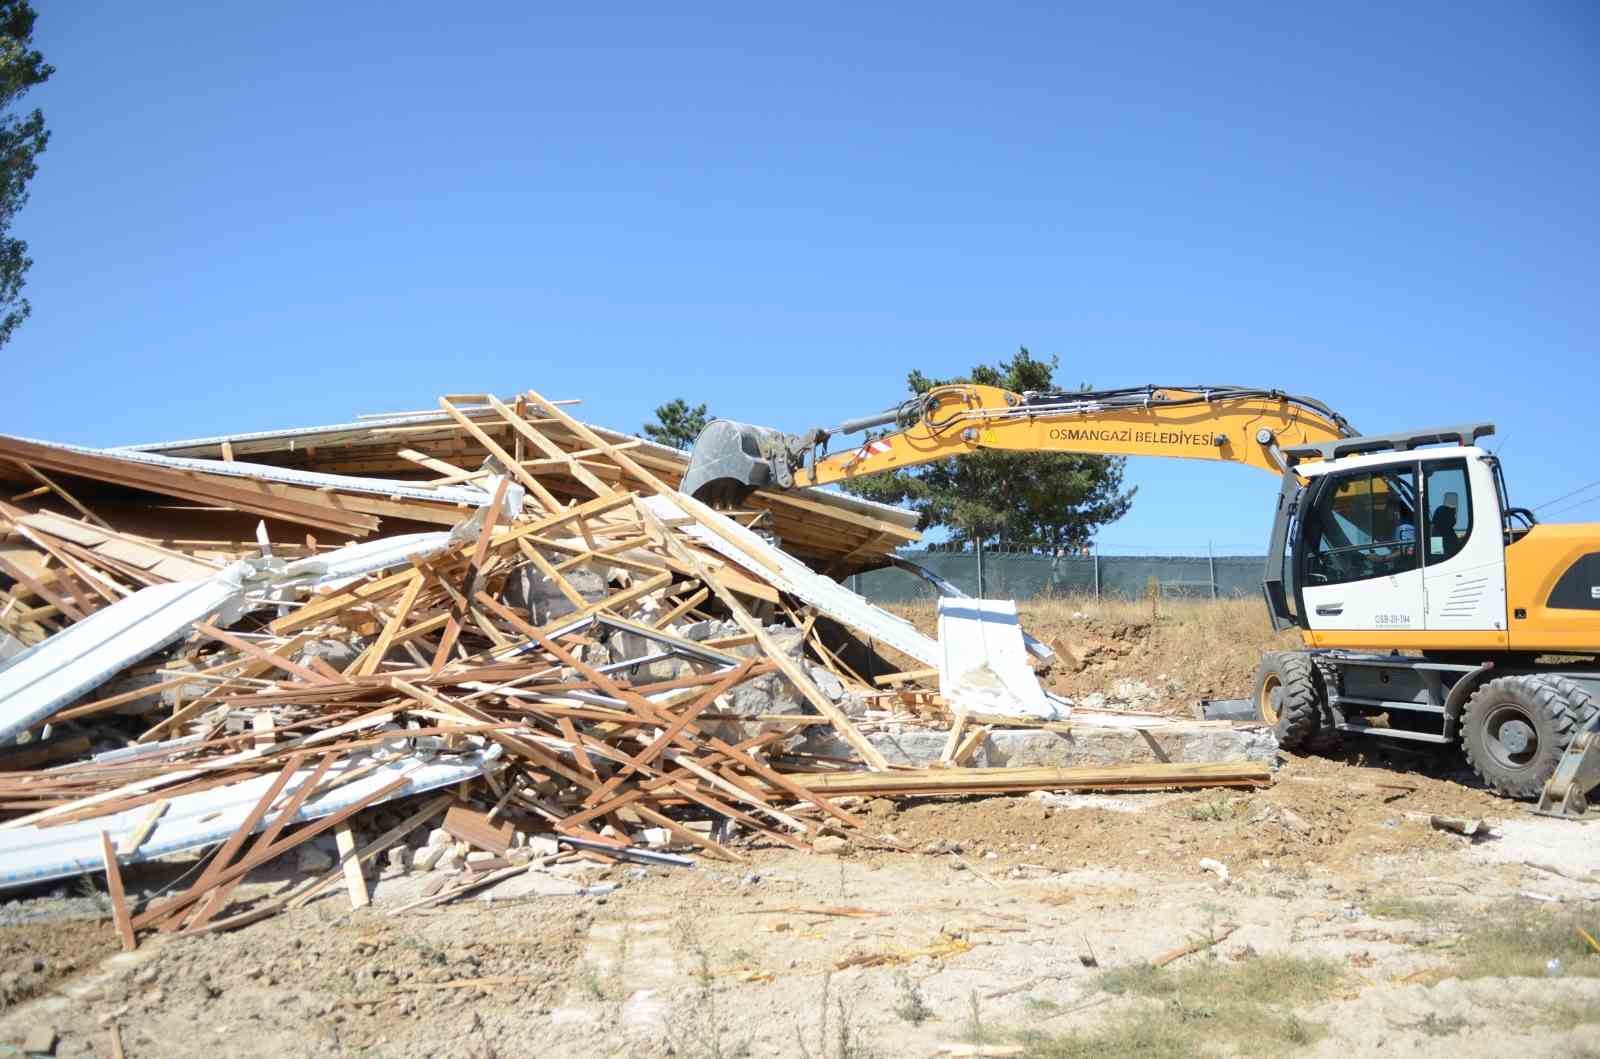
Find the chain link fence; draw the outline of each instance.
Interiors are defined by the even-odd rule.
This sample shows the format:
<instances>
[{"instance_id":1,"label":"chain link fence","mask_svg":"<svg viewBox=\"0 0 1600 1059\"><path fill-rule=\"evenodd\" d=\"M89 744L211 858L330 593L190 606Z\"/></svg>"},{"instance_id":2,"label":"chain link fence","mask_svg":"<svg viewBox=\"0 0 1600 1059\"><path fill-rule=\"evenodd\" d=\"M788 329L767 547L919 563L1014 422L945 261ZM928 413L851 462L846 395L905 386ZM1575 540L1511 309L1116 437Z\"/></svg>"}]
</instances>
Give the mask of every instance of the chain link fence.
<instances>
[{"instance_id":1,"label":"chain link fence","mask_svg":"<svg viewBox=\"0 0 1600 1059\"><path fill-rule=\"evenodd\" d=\"M930 550L900 552L901 557L956 585L968 595L1017 600L1070 595L1134 599L1147 597L1153 587L1164 597L1217 598L1259 595L1266 556L1232 555L1095 555L1054 557L1049 555L963 551ZM885 568L861 574L851 580L856 591L875 603L896 603L933 598L937 595L931 584L904 570Z\"/></svg>"}]
</instances>

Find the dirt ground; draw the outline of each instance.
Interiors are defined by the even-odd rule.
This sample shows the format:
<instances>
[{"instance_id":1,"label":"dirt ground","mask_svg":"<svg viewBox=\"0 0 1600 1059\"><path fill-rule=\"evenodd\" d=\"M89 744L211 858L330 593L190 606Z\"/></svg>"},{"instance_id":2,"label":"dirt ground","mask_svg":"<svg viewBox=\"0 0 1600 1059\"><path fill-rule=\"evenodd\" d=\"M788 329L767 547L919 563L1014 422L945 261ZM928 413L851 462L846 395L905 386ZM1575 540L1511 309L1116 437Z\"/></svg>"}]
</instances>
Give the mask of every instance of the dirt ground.
<instances>
[{"instance_id":1,"label":"dirt ground","mask_svg":"<svg viewBox=\"0 0 1600 1059\"><path fill-rule=\"evenodd\" d=\"M451 907L391 914L420 893L429 876L392 874L376 880L373 907L352 912L343 891L233 933L145 940L135 954L118 953L104 896L82 881L0 903L0 1057L52 1038L56 1056L111 1056L113 1032L130 1059L313 1056L430 1057L802 1057L816 1059L949 1055L1138 1056L1600 1056L1600 824L1548 820L1476 788L1458 756L1355 742L1329 756L1287 756L1271 789L1130 795L1049 795L860 805L881 845L859 842L838 857L743 845L746 862L684 869L611 868L568 877L528 873ZM1259 652L1277 646L1254 601L1167 604L1153 622L1142 604L1048 601L1024 606L1024 621L1036 635L1073 644L1085 659L1050 674L1057 691L1081 697L1130 679L1159 692L1145 707L1188 713L1196 696L1244 696ZM174 884L192 864L131 868L127 884L142 896ZM292 866L271 865L251 877L247 896L266 897L293 883ZM1432 815L1489 821L1490 831L1471 838L1432 826ZM608 881L618 888L603 896L578 896L578 887Z\"/></svg>"},{"instance_id":2,"label":"dirt ground","mask_svg":"<svg viewBox=\"0 0 1600 1059\"><path fill-rule=\"evenodd\" d=\"M81 885L0 906L1 1043L19 1048L28 1034L57 1034L56 1056L110 1056L113 1031L130 1057L325 1056L929 1056L938 1054L1097 1055L1600 1055L1600 958L1578 931L1600 934L1600 824L1547 820L1443 776L1315 757L1288 759L1273 788L1255 792L996 798L862 806L877 834L916 853L855 847L838 857L747 847L748 864L701 863L697 869L611 869L586 877L519 876L492 894L431 912L389 914L419 892L423 876L383 877L373 907L352 913L343 893L232 933L147 941L131 956L116 952L112 929ZM1430 826L1428 813L1491 820L1491 835L1469 838ZM136 890L170 883L175 867L130 872ZM574 896L578 884L609 880L620 886L606 897ZM1156 970L1150 963L1185 946L1196 949ZM256 884L265 896L288 878Z\"/></svg>"}]
</instances>

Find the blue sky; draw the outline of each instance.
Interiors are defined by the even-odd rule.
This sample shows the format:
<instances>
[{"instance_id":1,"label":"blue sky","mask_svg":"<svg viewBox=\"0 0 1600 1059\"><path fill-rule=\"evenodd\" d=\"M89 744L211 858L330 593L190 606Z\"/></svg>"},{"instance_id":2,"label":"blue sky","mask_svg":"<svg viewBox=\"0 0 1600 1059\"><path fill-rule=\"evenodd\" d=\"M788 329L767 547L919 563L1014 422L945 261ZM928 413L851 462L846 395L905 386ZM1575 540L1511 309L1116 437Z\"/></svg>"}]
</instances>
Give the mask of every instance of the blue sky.
<instances>
[{"instance_id":1,"label":"blue sky","mask_svg":"<svg viewBox=\"0 0 1600 1059\"><path fill-rule=\"evenodd\" d=\"M879 4L133 4L39 1L38 43L59 73L36 95L53 135L16 232L31 242L33 316L3 353L11 392L1 430L62 441L111 444L336 421L361 413L430 407L438 393L527 389L582 399L586 419L631 431L671 396L708 401L716 413L795 429L877 409L900 398L909 368L946 376L1025 346L1059 356L1065 385L1240 383L1315 394L1371 433L1475 419L1496 420L1516 500L1538 504L1596 478L1600 121L1600 7L1586 2ZM1140 492L1130 516L1102 533L1103 548L1262 548L1275 482L1243 468L1148 460L1129 465ZM1557 517L1600 519L1598 488L1583 505Z\"/></svg>"}]
</instances>

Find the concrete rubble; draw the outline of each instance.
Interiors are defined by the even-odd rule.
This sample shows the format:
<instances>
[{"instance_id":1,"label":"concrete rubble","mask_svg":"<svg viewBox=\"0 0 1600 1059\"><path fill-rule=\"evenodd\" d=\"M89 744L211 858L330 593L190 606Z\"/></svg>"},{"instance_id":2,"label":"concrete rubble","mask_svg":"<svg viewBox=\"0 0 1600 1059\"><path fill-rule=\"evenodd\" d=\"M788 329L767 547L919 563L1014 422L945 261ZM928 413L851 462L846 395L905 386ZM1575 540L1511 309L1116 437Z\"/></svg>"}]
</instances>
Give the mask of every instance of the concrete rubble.
<instances>
[{"instance_id":1,"label":"concrete rubble","mask_svg":"<svg viewBox=\"0 0 1600 1059\"><path fill-rule=\"evenodd\" d=\"M752 843L837 854L875 841L853 809L862 798L1269 784L1272 743L1260 729L1081 710L1040 690L1012 605L947 599L938 642L844 588L836 577L885 562L915 535L905 513L829 494L755 494L746 510L719 513L678 492L682 454L591 427L531 390L506 402L485 394L441 398L439 413L411 413L334 426L101 451L0 436L0 475L11 488L0 503L0 890L88 873L105 874L124 948L151 934L240 928L342 886L360 906L373 876L428 879L393 915L483 893L529 873L557 880L599 863L691 868L702 857L742 864ZM123 886L123 870L139 862L205 854L196 874L170 893L146 897ZM253 870L292 864L296 884L267 898L240 887Z\"/></svg>"}]
</instances>

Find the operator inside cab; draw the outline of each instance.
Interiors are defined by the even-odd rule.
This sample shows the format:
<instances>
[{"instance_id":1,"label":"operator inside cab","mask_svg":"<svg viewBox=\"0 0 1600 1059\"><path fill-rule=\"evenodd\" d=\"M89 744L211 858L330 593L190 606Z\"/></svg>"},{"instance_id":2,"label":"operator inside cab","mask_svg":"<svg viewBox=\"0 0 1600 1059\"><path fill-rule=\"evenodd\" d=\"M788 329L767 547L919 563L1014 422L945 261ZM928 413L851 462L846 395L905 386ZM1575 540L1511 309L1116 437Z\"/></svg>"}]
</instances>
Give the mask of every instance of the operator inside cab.
<instances>
[{"instance_id":1,"label":"operator inside cab","mask_svg":"<svg viewBox=\"0 0 1600 1059\"><path fill-rule=\"evenodd\" d=\"M1441 561L1452 557L1459 552L1464 542L1457 528L1460 500L1459 493L1451 491L1444 493L1441 504L1432 511L1429 522L1430 542L1430 556L1438 557Z\"/></svg>"}]
</instances>

